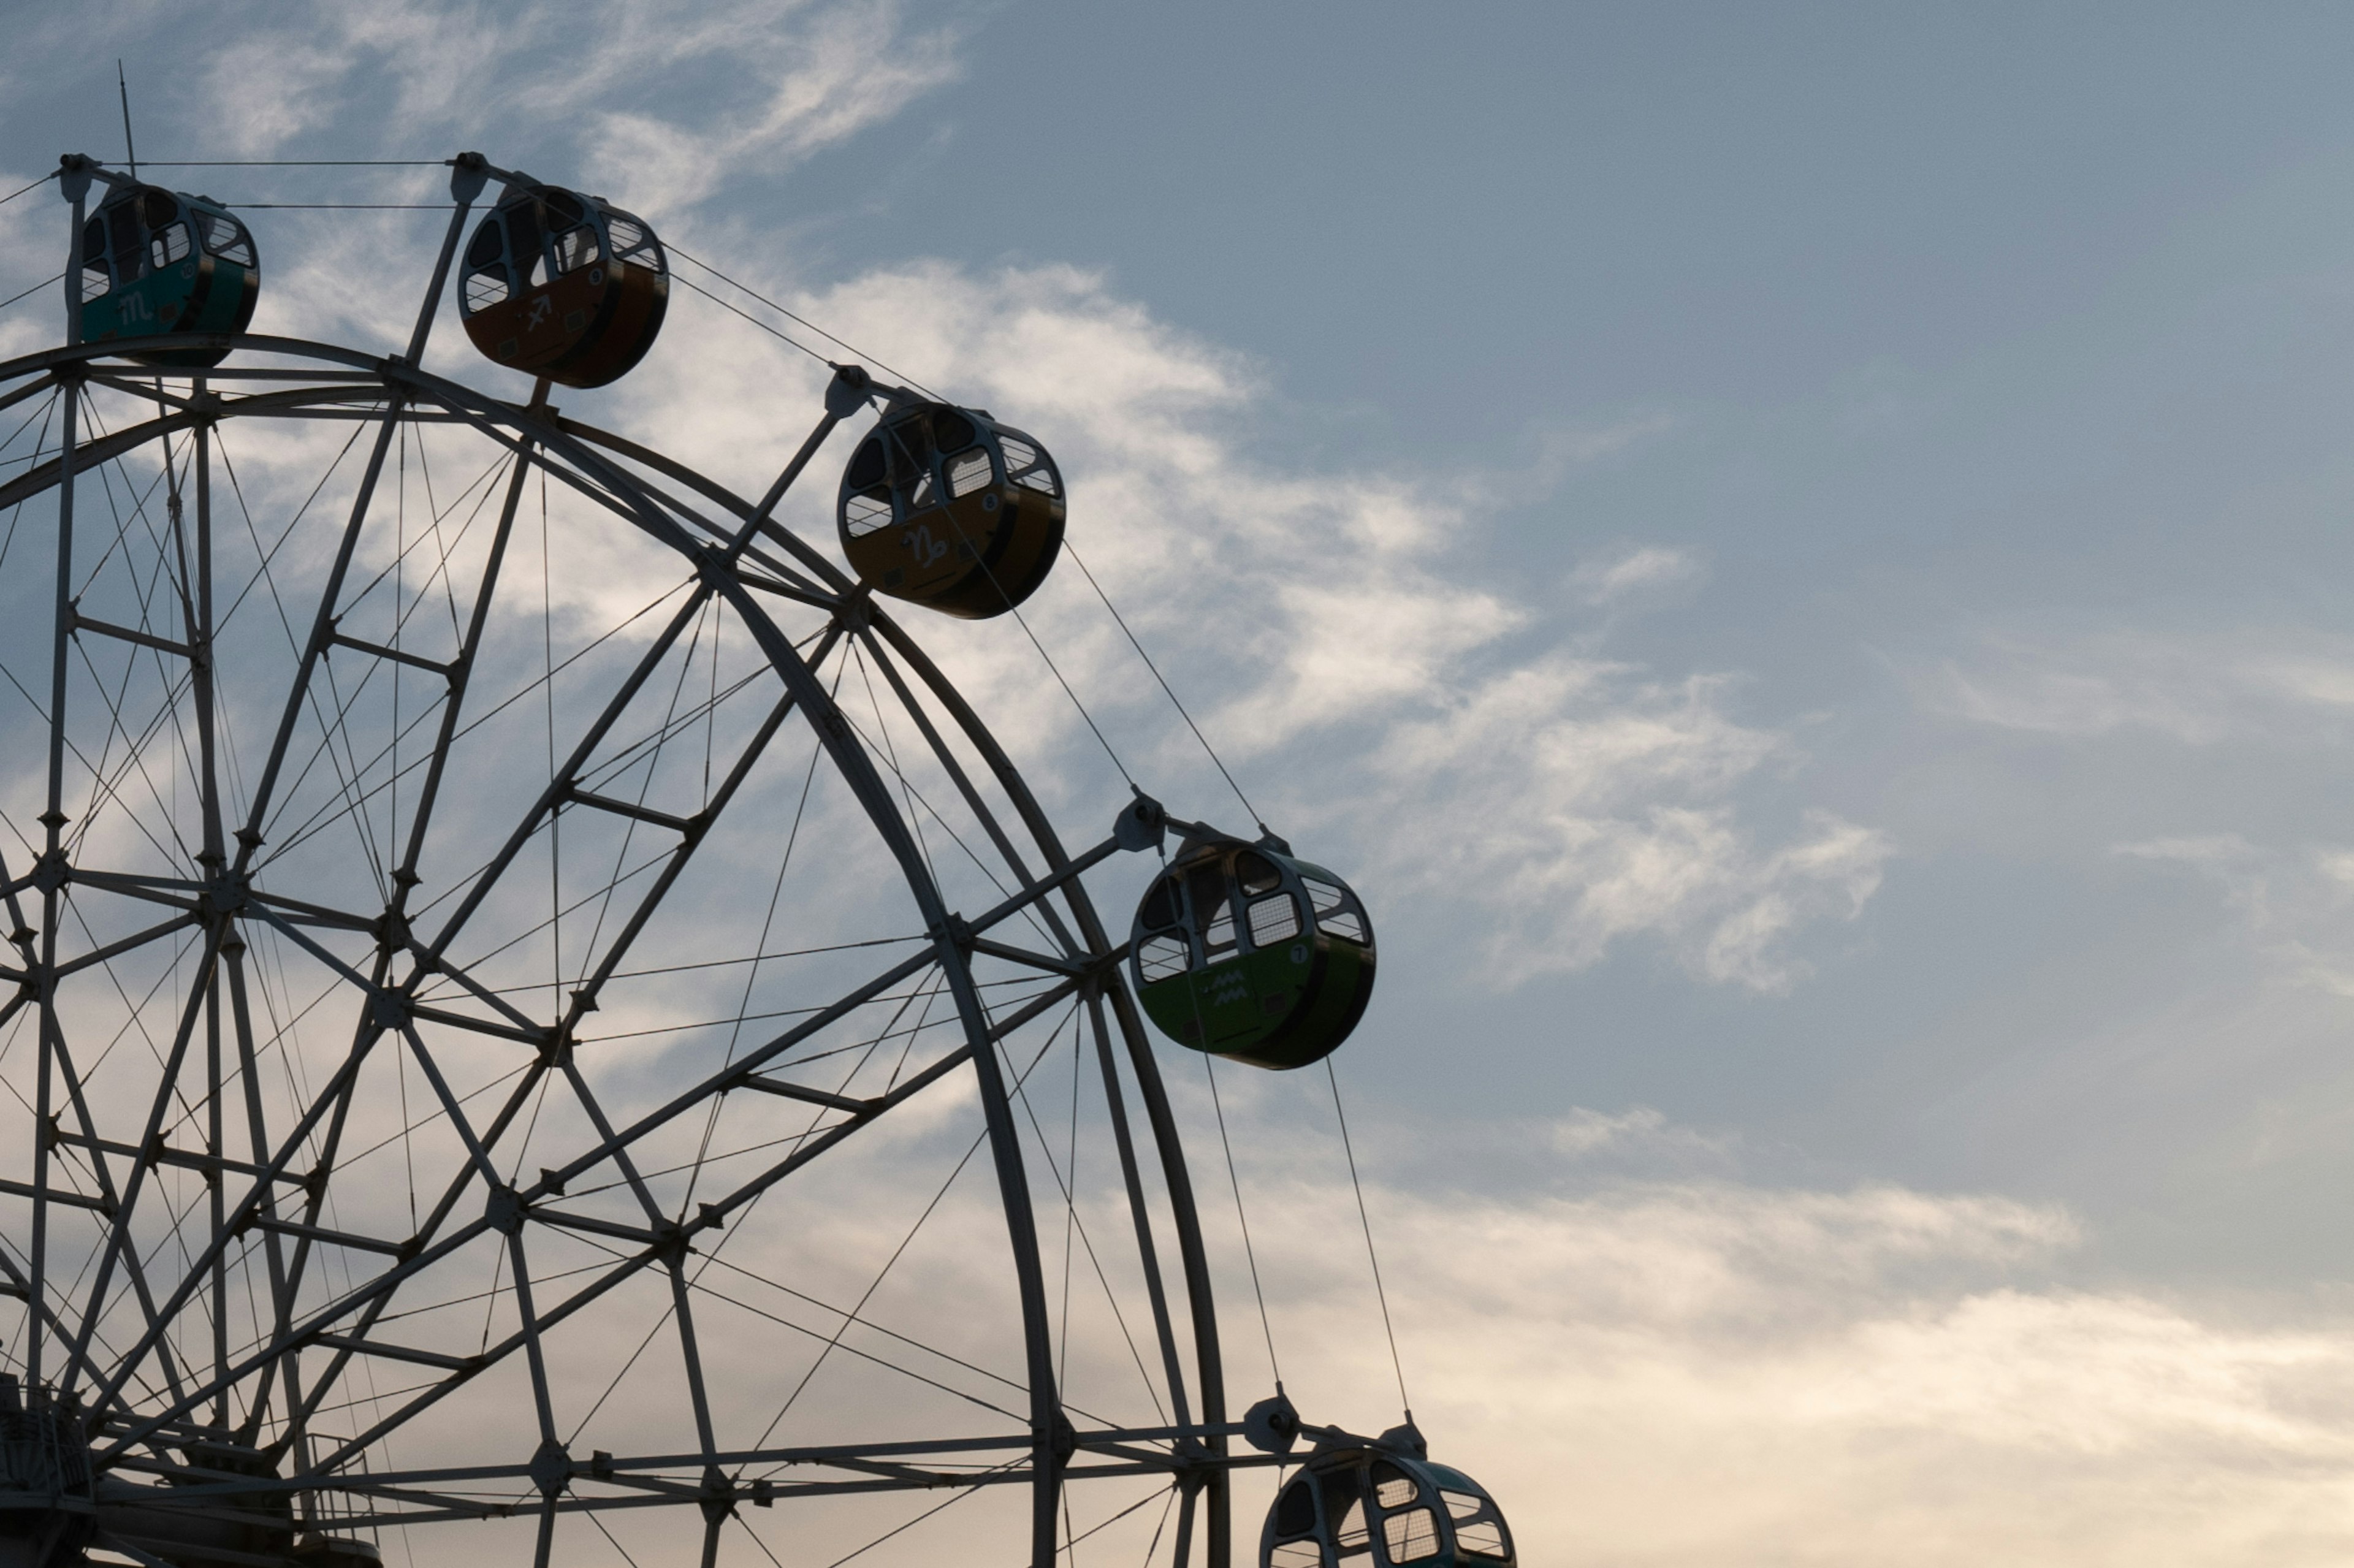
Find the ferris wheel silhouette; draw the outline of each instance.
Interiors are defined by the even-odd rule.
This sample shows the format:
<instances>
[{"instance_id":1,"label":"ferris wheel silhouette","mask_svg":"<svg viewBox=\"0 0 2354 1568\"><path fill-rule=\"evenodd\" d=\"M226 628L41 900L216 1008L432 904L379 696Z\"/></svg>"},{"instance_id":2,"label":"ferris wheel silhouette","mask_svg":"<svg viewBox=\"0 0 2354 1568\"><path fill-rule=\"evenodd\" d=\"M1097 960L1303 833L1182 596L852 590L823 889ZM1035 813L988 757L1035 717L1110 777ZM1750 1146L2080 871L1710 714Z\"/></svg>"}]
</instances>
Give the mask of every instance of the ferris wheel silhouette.
<instances>
[{"instance_id":1,"label":"ferris wheel silhouette","mask_svg":"<svg viewBox=\"0 0 2354 1568\"><path fill-rule=\"evenodd\" d=\"M1069 549L1066 478L1039 437L845 357L831 366L817 422L758 498L559 408L557 389L607 386L644 359L681 277L646 218L467 154L451 160L450 218L409 339L397 355L249 332L265 266L256 235L229 206L70 155L54 176L71 208L63 345L0 365L0 662L20 739L0 774L0 1069L21 1134L0 1144L0 1287L16 1304L0 1371L0 1564L370 1565L394 1549L545 1565L653 1539L710 1563L773 1560L775 1534L866 1550L842 1505L906 1496L885 1541L968 1498L1018 1499L1034 1564L1114 1527L1145 1539L1148 1562L1232 1561L1230 1476L1244 1467L1293 1467L1259 1534L1263 1565L1509 1568L1511 1536L1487 1493L1428 1456L1411 1419L1375 1437L1303 1422L1281 1390L1234 1410L1195 1191L1157 1048L1290 1070L1325 1060L1363 1018L1376 972L1372 916L1346 882L1267 829L1235 835L1135 795L1070 837L896 610L1012 623ZM868 415L834 496L837 558L775 515L839 425ZM518 402L422 367L447 295L484 360L529 387ZM1141 856L1128 927L1107 926L1083 879ZM1113 1208L1082 1202L1080 1171L1118 1173Z\"/></svg>"}]
</instances>

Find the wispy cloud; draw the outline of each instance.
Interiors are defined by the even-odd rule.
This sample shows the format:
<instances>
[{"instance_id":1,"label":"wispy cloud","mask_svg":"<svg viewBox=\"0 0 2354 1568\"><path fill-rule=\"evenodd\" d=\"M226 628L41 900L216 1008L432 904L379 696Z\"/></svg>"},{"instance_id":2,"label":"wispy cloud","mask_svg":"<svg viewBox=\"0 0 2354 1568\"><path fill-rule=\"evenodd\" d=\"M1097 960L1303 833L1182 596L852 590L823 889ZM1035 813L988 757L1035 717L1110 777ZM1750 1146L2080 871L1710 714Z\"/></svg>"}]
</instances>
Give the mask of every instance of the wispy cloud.
<instances>
[{"instance_id":1,"label":"wispy cloud","mask_svg":"<svg viewBox=\"0 0 2354 1568\"><path fill-rule=\"evenodd\" d=\"M1504 1500L1532 1561L1976 1564L2335 1563L2354 1546L2354 1452L2338 1414L2354 1396L2354 1327L2327 1313L2249 1324L2151 1297L2041 1283L2083 1240L2080 1224L2062 1209L1995 1197L1871 1186L1836 1192L1691 1180L1616 1184L1558 1195L1486 1200L1375 1186L1369 1193L1418 1419L1438 1455L1475 1474ZM1294 1396L1361 1428L1395 1420L1387 1359L1359 1254L1347 1255L1353 1205L1345 1187L1299 1181L1255 1226L1263 1257L1278 1256L1277 1342Z\"/></svg>"},{"instance_id":2,"label":"wispy cloud","mask_svg":"<svg viewBox=\"0 0 2354 1568\"><path fill-rule=\"evenodd\" d=\"M2232 737L2306 738L2317 721L2330 725L2354 715L2354 647L2341 638L2253 629L2243 633L2190 633L2169 636L2127 630L2063 638L1992 635L1972 657L1949 661L1916 683L1928 705L1983 725L2061 736L2093 736L2144 731L2191 745L2211 745Z\"/></svg>"},{"instance_id":3,"label":"wispy cloud","mask_svg":"<svg viewBox=\"0 0 2354 1568\"><path fill-rule=\"evenodd\" d=\"M1448 856L1399 864L1426 888L1470 885L1509 916L1514 940L1496 959L1511 978L1590 966L1619 938L1645 931L1666 937L1695 974L1772 991L1787 988L1804 970L1777 953L1778 944L1808 919L1851 917L1876 889L1892 846L1882 833L1816 812L1794 839L1767 848L1742 821L1734 800L1739 785L1788 746L1781 736L1740 726L1724 714L1721 679L1650 682L1623 666L1556 656L1479 683L1437 715L1399 725L1374 762L1388 786L1383 799L1453 825Z\"/></svg>"},{"instance_id":4,"label":"wispy cloud","mask_svg":"<svg viewBox=\"0 0 2354 1568\"><path fill-rule=\"evenodd\" d=\"M790 304L954 397L995 408L1049 439L1073 483L1072 544L1179 683L1267 816L1295 835L1348 833L1356 851L1329 850L1393 894L1477 913L1475 941L1504 981L1592 965L1625 938L1661 938L1697 978L1774 991L1806 973L1787 946L1807 925L1851 917L1876 889L1891 845L1881 832L1819 811L1777 834L1751 821L1751 791L1804 764L1787 735L1739 723L1729 709L1740 683L1723 674L1662 676L1590 654L1595 628L1470 574L1455 554L1473 525L1447 475L1282 469L1246 455L1243 437L1261 393L1248 364L1165 325L1089 274L1059 266L974 274L935 263L873 274L812 294L773 279ZM1024 614L1120 747L1142 744L1152 788L1223 791L1079 572L1067 564ZM759 386L815 388L819 371L772 343L741 334L697 358L698 398L659 370L641 387L642 416L671 443L721 464L782 448ZM1026 640L1006 627L922 627L1026 756L1087 741ZM1580 590L1589 608L1691 576L1697 565L1681 551L1638 546L1592 565ZM1169 797L1185 815L1215 809L1214 794ZM805 503L796 516L822 535L832 524ZM708 389L744 388L733 403Z\"/></svg>"},{"instance_id":5,"label":"wispy cloud","mask_svg":"<svg viewBox=\"0 0 2354 1568\"><path fill-rule=\"evenodd\" d=\"M2216 885L2243 937L2282 976L2342 996L2354 997L2354 850L2335 844L2281 848L2255 844L2235 832L2155 839L2116 845L2116 854L2190 868Z\"/></svg>"},{"instance_id":6,"label":"wispy cloud","mask_svg":"<svg viewBox=\"0 0 2354 1568\"><path fill-rule=\"evenodd\" d=\"M958 74L954 28L907 29L896 0L742 0L695 5L667 0L606 0L587 6L496 8L425 0L323 10L245 31L211 57L207 75L222 146L247 156L281 154L298 139L329 132L377 139L384 132L352 122L356 105L384 97L380 124L409 135L440 123L473 138L567 124L597 177L573 176L631 199L693 205L745 167L772 174L884 120Z\"/></svg>"},{"instance_id":7,"label":"wispy cloud","mask_svg":"<svg viewBox=\"0 0 2354 1568\"><path fill-rule=\"evenodd\" d=\"M1598 608L1609 606L1641 592L1691 580L1701 573L1701 564L1689 551L1648 545L1581 564L1569 578L1572 591L1585 603Z\"/></svg>"}]
</instances>

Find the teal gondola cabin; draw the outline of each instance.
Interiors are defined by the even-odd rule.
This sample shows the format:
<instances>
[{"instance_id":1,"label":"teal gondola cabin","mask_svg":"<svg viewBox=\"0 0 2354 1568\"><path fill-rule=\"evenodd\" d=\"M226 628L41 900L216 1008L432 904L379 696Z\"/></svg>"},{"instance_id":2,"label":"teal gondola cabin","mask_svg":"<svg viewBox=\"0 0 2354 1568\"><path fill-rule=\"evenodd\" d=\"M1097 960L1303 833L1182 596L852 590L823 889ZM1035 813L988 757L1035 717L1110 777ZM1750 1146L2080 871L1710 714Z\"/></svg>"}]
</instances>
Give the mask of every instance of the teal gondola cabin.
<instances>
[{"instance_id":1,"label":"teal gondola cabin","mask_svg":"<svg viewBox=\"0 0 2354 1568\"><path fill-rule=\"evenodd\" d=\"M79 236L77 297L82 342L96 343L177 335L242 333L251 321L260 288L258 256L251 234L223 205L210 198L125 181L111 189ZM130 357L158 366L204 367L217 364L228 353L226 346L175 348L159 345L131 351Z\"/></svg>"}]
</instances>

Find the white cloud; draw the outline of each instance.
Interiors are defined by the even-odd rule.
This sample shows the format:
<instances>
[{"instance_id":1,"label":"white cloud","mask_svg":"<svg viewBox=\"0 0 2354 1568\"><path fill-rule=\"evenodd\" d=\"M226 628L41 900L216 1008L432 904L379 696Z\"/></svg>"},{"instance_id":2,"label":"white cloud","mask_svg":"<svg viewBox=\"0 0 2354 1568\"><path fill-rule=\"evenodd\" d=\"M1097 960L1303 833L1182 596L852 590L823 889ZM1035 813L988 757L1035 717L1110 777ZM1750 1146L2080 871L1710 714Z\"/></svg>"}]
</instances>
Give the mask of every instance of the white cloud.
<instances>
[{"instance_id":1,"label":"white cloud","mask_svg":"<svg viewBox=\"0 0 2354 1568\"><path fill-rule=\"evenodd\" d=\"M1437 1457L1465 1467L1496 1492L1519 1532L1523 1559L1674 1565L1734 1563L2295 1564L2340 1562L2354 1545L2354 1449L2341 1416L2354 1396L2354 1327L2325 1313L2285 1308L2248 1324L2147 1296L2034 1283L2082 1241L2065 1211L1999 1198L1869 1187L1845 1192L1770 1190L1722 1181L1622 1183L1564 1196L1490 1199L1374 1187L1368 1192L1416 1414ZM1396 1420L1389 1369L1345 1183L1296 1181L1255 1199L1252 1225L1273 1298L1288 1387L1309 1413L1366 1431Z\"/></svg>"},{"instance_id":2,"label":"white cloud","mask_svg":"<svg viewBox=\"0 0 2354 1568\"><path fill-rule=\"evenodd\" d=\"M747 279L952 398L990 408L1049 440L1073 486L1071 541L1252 790L1256 806L1299 845L1405 894L1479 913L1474 939L1505 980L1592 965L1627 937L1663 937L1697 977L1776 991L1805 973L1786 945L1808 923L1852 916L1875 888L1890 846L1882 834L1823 813L1776 837L1748 821L1744 792L1799 756L1784 735L1739 725L1725 709L1734 683L1720 675L1669 679L1575 653L1593 634L1460 572L1450 553L1473 524L1447 477L1281 470L1247 455L1244 441L1260 389L1247 364L1159 323L1091 274L1059 266L973 274L935 263L870 274L817 294L793 291L790 277ZM1214 814L1224 791L1074 565L1067 561L1024 614L1131 765L1181 815ZM702 343L692 395L680 369L651 366L632 392L633 413L665 443L755 491L791 438L774 427L778 384L815 391L821 370L775 343L741 334ZM908 618L1025 760L1091 742L1023 636L1007 624L952 625ZM1591 595L1612 599L1691 575L1696 565L1682 552L1642 546L1592 568ZM821 541L832 533L822 479L790 514ZM674 331L706 331L711 308L692 301Z\"/></svg>"},{"instance_id":3,"label":"white cloud","mask_svg":"<svg viewBox=\"0 0 2354 1568\"><path fill-rule=\"evenodd\" d=\"M1623 666L1556 656L1481 683L1437 716L1397 726L1373 762L1388 785L1382 805L1454 823L1448 854L1433 860L1410 841L1399 846L1393 873L1432 891L1469 888L1507 915L1512 939L1494 949L1496 966L1510 979L1596 963L1617 939L1642 931L1668 938L1694 973L1765 991L1785 990L1804 969L1777 953L1777 944L1804 920L1852 916L1876 888L1891 846L1883 835L1824 813L1810 814L1799 837L1777 848L1760 848L1734 807L1735 787L1788 745L1778 736L1736 725L1722 710L1723 682L1696 676L1674 684L1647 682Z\"/></svg>"}]
</instances>

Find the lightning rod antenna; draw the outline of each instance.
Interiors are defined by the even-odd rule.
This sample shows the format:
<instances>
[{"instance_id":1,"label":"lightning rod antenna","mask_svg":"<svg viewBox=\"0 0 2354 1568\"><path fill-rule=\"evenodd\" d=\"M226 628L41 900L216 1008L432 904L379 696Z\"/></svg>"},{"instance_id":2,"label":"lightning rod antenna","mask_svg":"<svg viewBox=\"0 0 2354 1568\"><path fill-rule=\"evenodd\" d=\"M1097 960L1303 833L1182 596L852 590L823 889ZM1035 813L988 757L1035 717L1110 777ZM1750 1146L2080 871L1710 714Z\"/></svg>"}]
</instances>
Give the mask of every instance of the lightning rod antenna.
<instances>
[{"instance_id":1,"label":"lightning rod antenna","mask_svg":"<svg viewBox=\"0 0 2354 1568\"><path fill-rule=\"evenodd\" d=\"M118 58L118 82L125 135L127 158L132 177L135 180L137 176L135 148L133 139L131 116L128 103L127 82L122 60Z\"/></svg>"}]
</instances>

